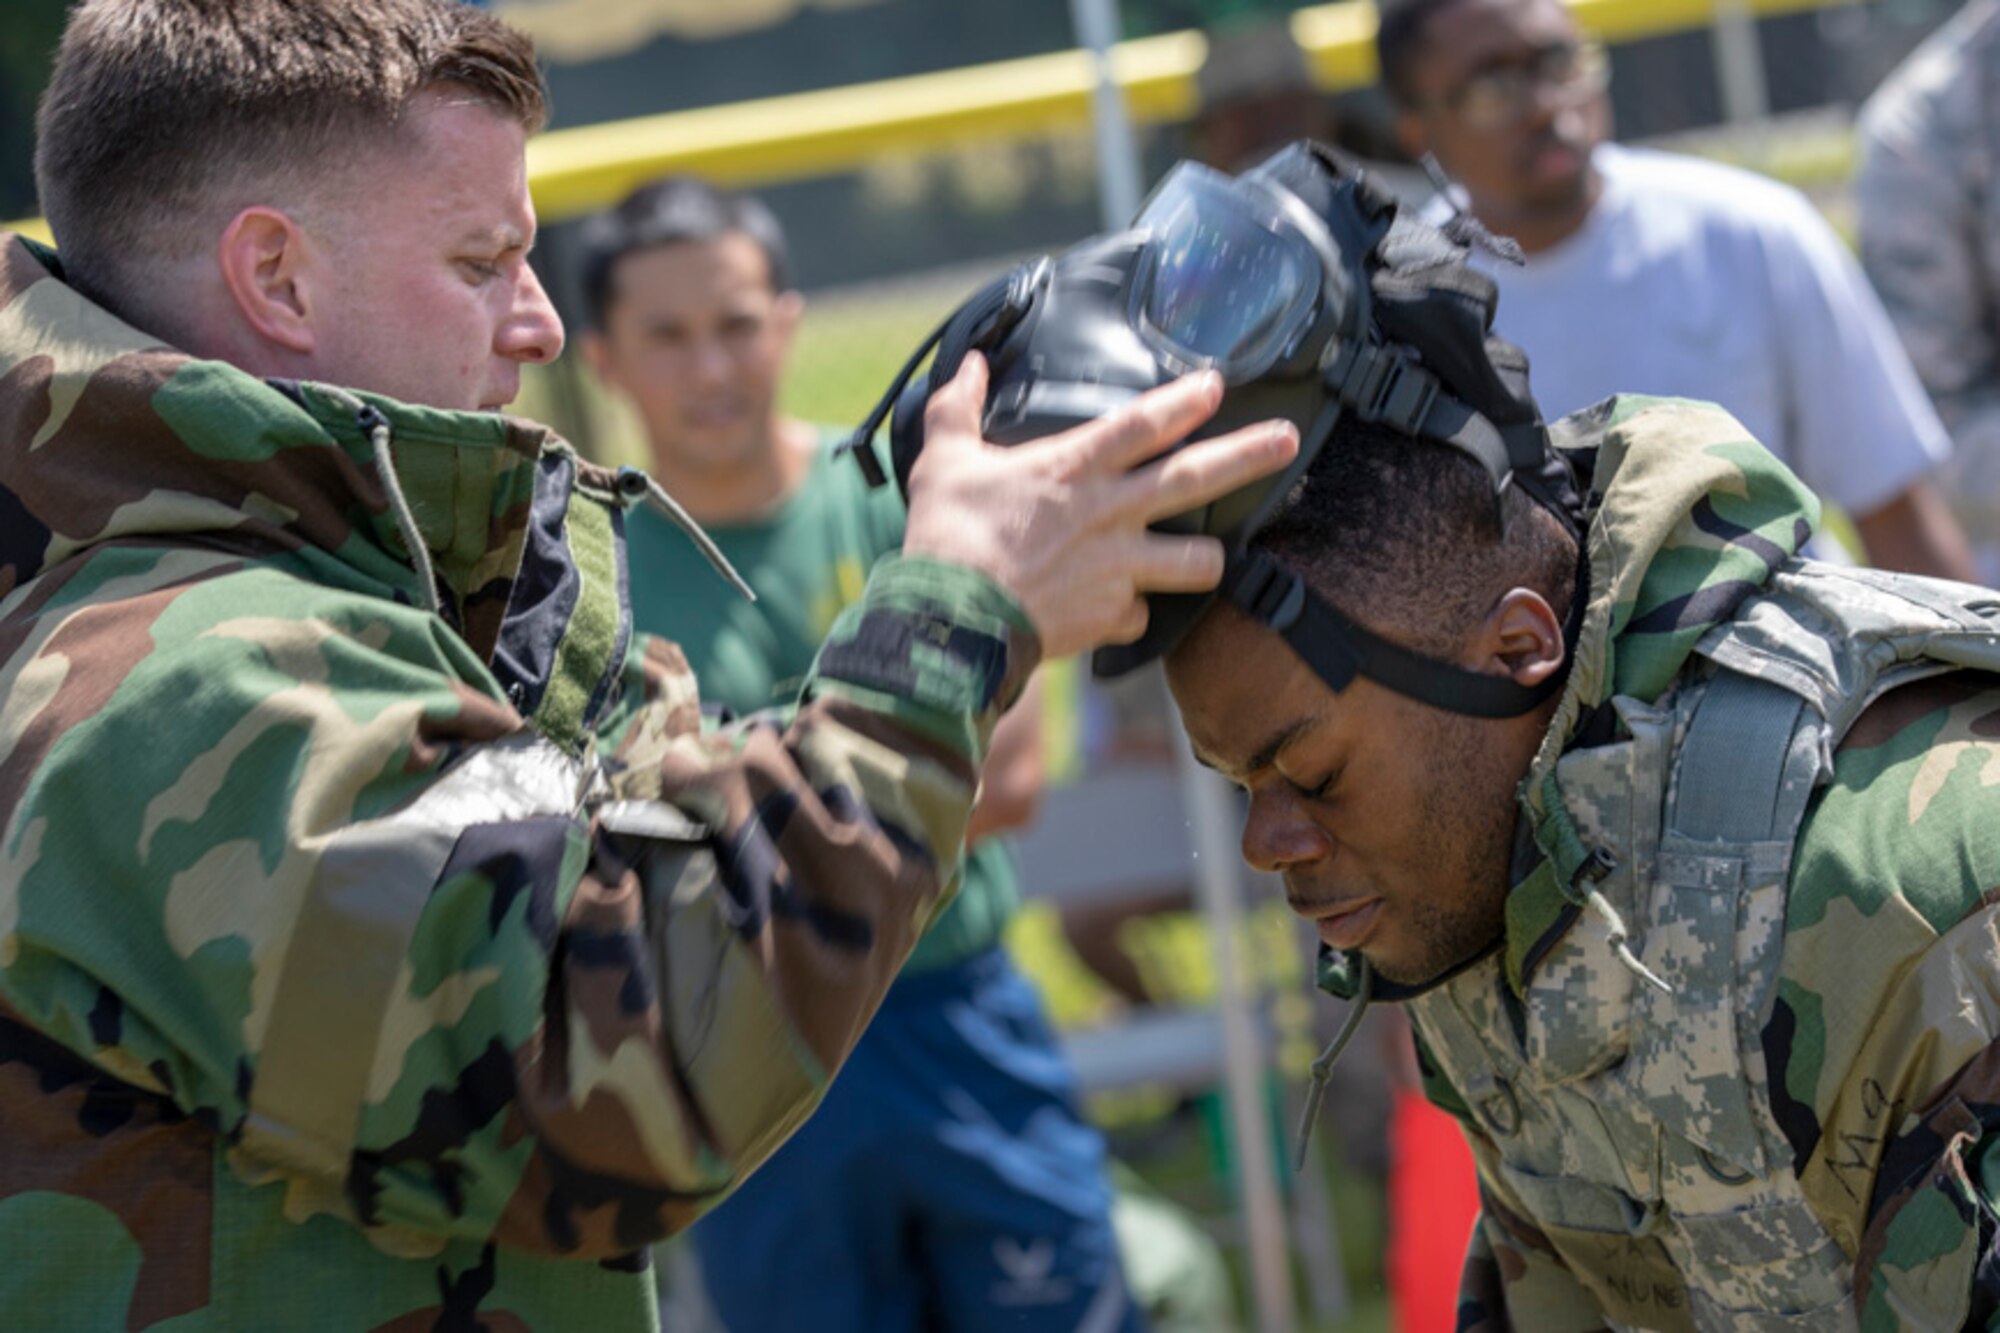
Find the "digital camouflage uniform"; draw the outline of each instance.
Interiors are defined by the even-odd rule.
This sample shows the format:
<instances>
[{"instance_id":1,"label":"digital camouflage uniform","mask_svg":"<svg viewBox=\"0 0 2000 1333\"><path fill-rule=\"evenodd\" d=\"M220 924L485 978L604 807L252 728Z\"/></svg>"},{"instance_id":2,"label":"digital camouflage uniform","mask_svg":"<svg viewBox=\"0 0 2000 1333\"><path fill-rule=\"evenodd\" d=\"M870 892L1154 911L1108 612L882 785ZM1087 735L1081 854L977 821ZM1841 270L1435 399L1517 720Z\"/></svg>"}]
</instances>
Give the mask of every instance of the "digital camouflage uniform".
<instances>
[{"instance_id":1,"label":"digital camouflage uniform","mask_svg":"<svg viewBox=\"0 0 2000 1333\"><path fill-rule=\"evenodd\" d=\"M1034 635L1013 601L967 570L892 558L836 629L794 715L703 736L692 681L674 647L628 633L619 515L634 488L530 423L265 381L158 346L53 277L49 253L0 238L0 1237L0 1323L10 1330L630 1330L658 1324L644 1246L711 1206L809 1113L955 877L969 804L993 721L1037 660ZM439 612L430 611L400 534L420 530L435 567Z\"/></svg>"},{"instance_id":2,"label":"digital camouflage uniform","mask_svg":"<svg viewBox=\"0 0 2000 1333\"><path fill-rule=\"evenodd\" d=\"M1953 439L1954 456L1941 466L1941 490L1976 545L1986 580L2000 579L2000 2L1973 0L1926 41L1870 98L1859 119L1860 161L1854 187L1862 262Z\"/></svg>"},{"instance_id":3,"label":"digital camouflage uniform","mask_svg":"<svg viewBox=\"0 0 2000 1333\"><path fill-rule=\"evenodd\" d=\"M1461 1120L1477 1161L1483 1207L1461 1290L1460 1329L1947 1330L1991 1327L2000 1286L1995 1240L2000 1161L1985 1137L2000 1113L2000 674L2000 595L1963 585L1822 566L1793 557L1818 518L1812 495L1719 408L1676 400L1618 398L1552 428L1592 489L1590 598L1566 691L1523 787L1522 842L1501 946L1425 991L1374 994L1408 1001L1431 1097ZM1327 952L1321 984L1350 994L1360 978L1353 958Z\"/></svg>"}]
</instances>

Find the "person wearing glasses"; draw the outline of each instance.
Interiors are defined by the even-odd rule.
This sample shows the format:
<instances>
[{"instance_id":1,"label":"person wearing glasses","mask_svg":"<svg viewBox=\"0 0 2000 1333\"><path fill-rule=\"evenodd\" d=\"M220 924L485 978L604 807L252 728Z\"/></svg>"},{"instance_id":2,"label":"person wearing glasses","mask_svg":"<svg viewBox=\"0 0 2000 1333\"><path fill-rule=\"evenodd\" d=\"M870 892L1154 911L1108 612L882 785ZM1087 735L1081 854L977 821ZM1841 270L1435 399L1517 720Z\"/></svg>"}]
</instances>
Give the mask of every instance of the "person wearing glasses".
<instances>
[{"instance_id":1,"label":"person wearing glasses","mask_svg":"<svg viewBox=\"0 0 2000 1333\"><path fill-rule=\"evenodd\" d=\"M1728 410L1822 496L1849 514L1871 564L1971 581L1976 575L1967 542L1928 475L1949 455L1950 442L1877 298L1843 244L1802 194L1766 178L1720 164L1610 143L1607 54L1583 36L1562 0L1403 0L1385 5L1376 43L1384 82L1398 106L1398 135L1412 156L1430 155L1455 184L1455 202L1491 232L1518 243L1523 263L1483 253L1474 260L1500 287L1498 327L1532 359L1538 400L1551 420L1619 392L1713 400Z\"/></svg>"}]
</instances>

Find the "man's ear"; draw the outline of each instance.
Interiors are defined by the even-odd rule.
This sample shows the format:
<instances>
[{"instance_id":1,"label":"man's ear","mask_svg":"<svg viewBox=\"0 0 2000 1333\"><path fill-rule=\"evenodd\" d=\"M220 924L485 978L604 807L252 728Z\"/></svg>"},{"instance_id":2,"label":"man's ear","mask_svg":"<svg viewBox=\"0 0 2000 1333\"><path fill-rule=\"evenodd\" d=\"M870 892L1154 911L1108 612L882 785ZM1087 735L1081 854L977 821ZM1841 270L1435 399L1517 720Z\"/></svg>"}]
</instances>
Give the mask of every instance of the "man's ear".
<instances>
[{"instance_id":1,"label":"man's ear","mask_svg":"<svg viewBox=\"0 0 2000 1333\"><path fill-rule=\"evenodd\" d=\"M264 206L253 206L240 211L225 228L217 249L222 278L244 323L263 339L290 352L308 356L316 349L311 294L303 275L311 257L310 242L296 222L282 211Z\"/></svg>"},{"instance_id":2,"label":"man's ear","mask_svg":"<svg viewBox=\"0 0 2000 1333\"><path fill-rule=\"evenodd\" d=\"M1561 668L1567 654L1561 621L1543 595L1528 588L1515 588L1503 595L1483 623L1468 651L1465 665L1484 674L1509 677L1526 688L1539 685Z\"/></svg>"},{"instance_id":3,"label":"man's ear","mask_svg":"<svg viewBox=\"0 0 2000 1333\"><path fill-rule=\"evenodd\" d=\"M582 330L575 344L580 350L586 365L599 382L612 389L619 389L619 385L611 356L609 342L600 328L588 326Z\"/></svg>"},{"instance_id":4,"label":"man's ear","mask_svg":"<svg viewBox=\"0 0 2000 1333\"><path fill-rule=\"evenodd\" d=\"M1423 116L1413 111L1399 110L1396 116L1395 130L1399 145L1411 161L1420 161L1422 157L1431 151L1430 138Z\"/></svg>"},{"instance_id":5,"label":"man's ear","mask_svg":"<svg viewBox=\"0 0 2000 1333\"><path fill-rule=\"evenodd\" d=\"M789 348L805 306L805 299L802 293L796 290L787 290L776 297L773 310L773 317L777 324L785 346Z\"/></svg>"}]
</instances>

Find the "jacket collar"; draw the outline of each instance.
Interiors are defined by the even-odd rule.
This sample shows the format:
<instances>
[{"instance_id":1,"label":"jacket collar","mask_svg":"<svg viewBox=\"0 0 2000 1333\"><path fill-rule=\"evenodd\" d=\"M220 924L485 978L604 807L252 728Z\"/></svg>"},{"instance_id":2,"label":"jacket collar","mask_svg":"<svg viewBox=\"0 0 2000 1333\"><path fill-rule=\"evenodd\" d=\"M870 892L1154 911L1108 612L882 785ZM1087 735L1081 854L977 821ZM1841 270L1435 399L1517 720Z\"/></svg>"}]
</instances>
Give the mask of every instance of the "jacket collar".
<instances>
[{"instance_id":1,"label":"jacket collar","mask_svg":"<svg viewBox=\"0 0 2000 1333\"><path fill-rule=\"evenodd\" d=\"M422 601L406 544L378 467L375 442L352 406L356 398L388 423L394 472L435 567L446 614L464 628L468 601L504 604L520 563L539 459L552 450L569 457L580 481L614 489L610 473L581 461L553 431L501 414L444 411L307 384L262 380L225 363L191 357L130 326L65 283L56 253L24 238L0 234L0 596L99 543L173 540L253 555L312 550L333 576L380 594Z\"/></svg>"}]
</instances>

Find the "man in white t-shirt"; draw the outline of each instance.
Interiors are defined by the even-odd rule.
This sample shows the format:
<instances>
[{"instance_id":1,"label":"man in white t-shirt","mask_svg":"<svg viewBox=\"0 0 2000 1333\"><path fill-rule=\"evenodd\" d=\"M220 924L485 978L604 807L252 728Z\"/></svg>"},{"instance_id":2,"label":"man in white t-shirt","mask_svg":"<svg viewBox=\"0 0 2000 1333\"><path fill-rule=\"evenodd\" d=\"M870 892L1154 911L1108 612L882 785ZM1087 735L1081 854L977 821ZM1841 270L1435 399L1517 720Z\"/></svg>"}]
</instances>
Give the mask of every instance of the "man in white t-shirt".
<instances>
[{"instance_id":1,"label":"man in white t-shirt","mask_svg":"<svg viewBox=\"0 0 2000 1333\"><path fill-rule=\"evenodd\" d=\"M1607 63L1603 51L1584 38L1561 0L1395 0L1385 5L1377 46L1385 81L1400 107L1399 131L1412 154L1430 153L1461 186L1465 205L1490 231L1518 241L1526 263L1481 259L1501 289L1495 328L1530 354L1538 403L1551 420L1617 392L1683 396L1720 402L1819 493L1848 512L1875 565L1971 580L1974 566L1964 537L1926 475L1949 454L1950 443L1879 303L1852 257L1809 203L1793 189L1732 167L1608 143Z\"/></svg>"}]
</instances>

